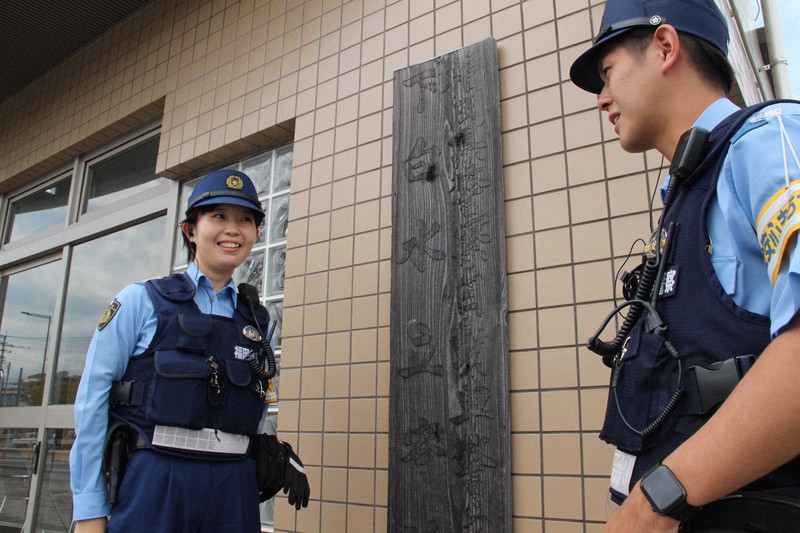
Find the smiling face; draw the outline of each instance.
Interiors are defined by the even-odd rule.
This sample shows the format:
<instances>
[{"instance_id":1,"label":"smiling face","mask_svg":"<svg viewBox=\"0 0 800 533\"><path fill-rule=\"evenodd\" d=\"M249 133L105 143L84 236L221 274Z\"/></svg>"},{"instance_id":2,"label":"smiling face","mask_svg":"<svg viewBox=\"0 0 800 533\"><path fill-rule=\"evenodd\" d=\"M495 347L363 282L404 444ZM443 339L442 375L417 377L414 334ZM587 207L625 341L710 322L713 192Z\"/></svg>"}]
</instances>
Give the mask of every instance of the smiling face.
<instances>
[{"instance_id":1,"label":"smiling face","mask_svg":"<svg viewBox=\"0 0 800 533\"><path fill-rule=\"evenodd\" d=\"M195 248L195 261L201 270L212 282L217 290L231 279L234 271L248 256L256 239L258 230L253 211L245 207L228 204L214 205L211 210L201 213L194 224L184 223L183 232Z\"/></svg>"}]
</instances>

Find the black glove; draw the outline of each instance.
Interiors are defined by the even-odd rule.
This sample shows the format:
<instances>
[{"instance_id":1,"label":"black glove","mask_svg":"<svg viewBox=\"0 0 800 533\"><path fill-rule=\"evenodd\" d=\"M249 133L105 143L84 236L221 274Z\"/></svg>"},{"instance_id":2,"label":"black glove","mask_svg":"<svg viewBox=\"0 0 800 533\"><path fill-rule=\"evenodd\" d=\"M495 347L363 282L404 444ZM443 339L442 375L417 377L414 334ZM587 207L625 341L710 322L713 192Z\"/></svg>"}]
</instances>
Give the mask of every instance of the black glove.
<instances>
[{"instance_id":1,"label":"black glove","mask_svg":"<svg viewBox=\"0 0 800 533\"><path fill-rule=\"evenodd\" d=\"M302 462L294 452L289 444L278 440L274 435L261 434L253 439L249 455L256 461L256 470L259 492L259 502L263 502L271 498L283 488L284 495L288 493L289 503L299 509L308 506L310 491L308 482Z\"/></svg>"},{"instance_id":2,"label":"black glove","mask_svg":"<svg viewBox=\"0 0 800 533\"><path fill-rule=\"evenodd\" d=\"M259 492L259 502L263 502L273 497L284 486L286 455L284 447L274 435L261 434L253 439L251 447L250 454L256 462L256 470Z\"/></svg>"},{"instance_id":3,"label":"black glove","mask_svg":"<svg viewBox=\"0 0 800 533\"><path fill-rule=\"evenodd\" d=\"M285 472L283 490L284 494L288 494L288 501L290 505L295 505L296 509L304 508L308 506L310 493L310 489L304 467L299 457L293 451L289 443L281 442L286 459L285 466Z\"/></svg>"}]
</instances>

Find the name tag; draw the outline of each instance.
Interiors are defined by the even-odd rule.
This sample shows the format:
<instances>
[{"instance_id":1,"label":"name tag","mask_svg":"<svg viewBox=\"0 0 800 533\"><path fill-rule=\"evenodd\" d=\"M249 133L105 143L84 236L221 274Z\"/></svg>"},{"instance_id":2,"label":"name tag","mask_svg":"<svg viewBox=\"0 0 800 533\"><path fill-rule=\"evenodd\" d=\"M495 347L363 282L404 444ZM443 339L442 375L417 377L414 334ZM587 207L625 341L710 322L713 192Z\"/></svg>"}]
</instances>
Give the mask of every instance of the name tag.
<instances>
[{"instance_id":1,"label":"name tag","mask_svg":"<svg viewBox=\"0 0 800 533\"><path fill-rule=\"evenodd\" d=\"M659 289L659 297L669 297L675 295L678 281L679 270L677 266L673 266L665 271L663 279Z\"/></svg>"},{"instance_id":2,"label":"name tag","mask_svg":"<svg viewBox=\"0 0 800 533\"><path fill-rule=\"evenodd\" d=\"M611 488L628 497L630 483L633 473L634 466L636 461L636 456L623 452L617 449L615 452L612 465L611 480Z\"/></svg>"}]
</instances>

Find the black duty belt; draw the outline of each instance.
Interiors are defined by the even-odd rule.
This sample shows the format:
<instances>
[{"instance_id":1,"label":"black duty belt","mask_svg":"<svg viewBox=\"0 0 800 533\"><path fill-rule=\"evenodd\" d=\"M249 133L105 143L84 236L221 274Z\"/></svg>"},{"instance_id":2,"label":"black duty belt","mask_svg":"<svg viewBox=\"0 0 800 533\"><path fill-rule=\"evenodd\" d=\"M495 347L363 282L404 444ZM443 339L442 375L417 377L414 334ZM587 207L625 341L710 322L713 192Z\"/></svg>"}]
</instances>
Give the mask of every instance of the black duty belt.
<instances>
[{"instance_id":1,"label":"black duty belt","mask_svg":"<svg viewBox=\"0 0 800 533\"><path fill-rule=\"evenodd\" d=\"M700 512L681 525L680 532L691 533L737 533L741 532L774 533L795 533L799 530L800 520L800 490L793 488L735 493L734 494L703 507Z\"/></svg>"}]
</instances>

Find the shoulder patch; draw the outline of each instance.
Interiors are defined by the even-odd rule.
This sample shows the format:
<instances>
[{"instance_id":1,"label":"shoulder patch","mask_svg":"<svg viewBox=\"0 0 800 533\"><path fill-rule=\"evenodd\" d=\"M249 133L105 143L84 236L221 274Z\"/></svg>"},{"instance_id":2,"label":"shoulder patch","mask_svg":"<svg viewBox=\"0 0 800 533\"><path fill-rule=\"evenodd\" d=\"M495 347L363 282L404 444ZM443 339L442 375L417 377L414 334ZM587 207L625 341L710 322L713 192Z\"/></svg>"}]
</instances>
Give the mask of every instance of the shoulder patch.
<instances>
[{"instance_id":1,"label":"shoulder patch","mask_svg":"<svg viewBox=\"0 0 800 533\"><path fill-rule=\"evenodd\" d=\"M759 241L764 259L773 285L775 284L780 268L784 250L791 237L800 229L800 180L796 180L787 187L781 189L770 199L761 211L756 222Z\"/></svg>"},{"instance_id":2,"label":"shoulder patch","mask_svg":"<svg viewBox=\"0 0 800 533\"><path fill-rule=\"evenodd\" d=\"M121 307L120 302L115 298L110 304L103 314L98 325L98 330L102 330L114 317Z\"/></svg>"}]
</instances>

